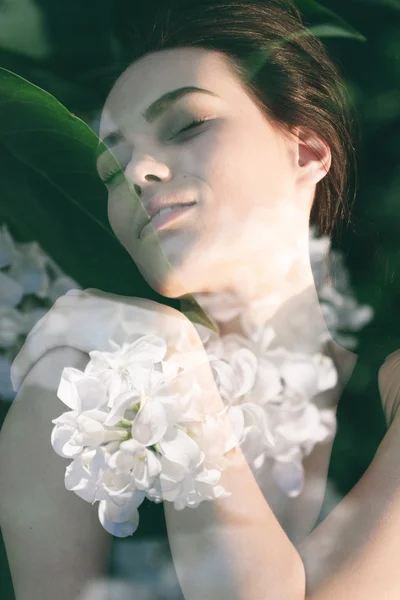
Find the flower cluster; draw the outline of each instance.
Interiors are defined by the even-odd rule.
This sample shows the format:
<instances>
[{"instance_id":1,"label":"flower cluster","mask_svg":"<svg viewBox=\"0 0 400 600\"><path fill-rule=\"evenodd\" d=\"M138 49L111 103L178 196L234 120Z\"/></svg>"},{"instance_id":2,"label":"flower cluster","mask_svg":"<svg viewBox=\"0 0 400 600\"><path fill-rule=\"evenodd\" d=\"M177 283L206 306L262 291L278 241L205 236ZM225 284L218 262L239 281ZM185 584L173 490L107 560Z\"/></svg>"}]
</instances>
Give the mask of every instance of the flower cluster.
<instances>
[{"instance_id":1,"label":"flower cluster","mask_svg":"<svg viewBox=\"0 0 400 600\"><path fill-rule=\"evenodd\" d=\"M289 497L298 497L304 486L303 460L317 444L331 440L336 432L336 409L321 407L317 399L337 385L338 375L332 359L319 351L326 340L326 328L303 323L306 316L302 307L298 310L300 322L291 314L290 325L300 340L295 351L278 344L276 333L263 316L270 314L275 297L253 299L250 311L236 294L229 292L217 294L196 294L196 298L218 324L236 322L233 332L218 334L200 325L196 325L203 347L201 352L184 352L181 347L169 348L162 336L123 334L121 346L110 340L111 352L91 351L89 362L83 372L73 368L64 368L57 396L71 409L53 421L52 444L57 454L73 460L66 469L64 486L88 502L99 502L98 516L104 528L115 536L124 537L133 534L139 523L139 507L145 498L155 502L170 501L178 509L197 506L203 501L226 497L230 493L222 486L222 471L233 462L229 450L240 447L253 472L270 474L278 487ZM333 327L343 328L345 321L352 331L359 329L372 316L369 307L360 307L351 295L348 280L342 272L341 289L331 288L324 315L337 315L329 321ZM324 257L329 246L324 239L310 239L311 254L317 274L318 291L328 296ZM208 383L198 374L205 363L212 374ZM220 402L211 401L216 393Z\"/></svg>"},{"instance_id":2,"label":"flower cluster","mask_svg":"<svg viewBox=\"0 0 400 600\"><path fill-rule=\"evenodd\" d=\"M10 374L11 363L17 354L26 336L35 324L41 319L58 297L64 294L70 289L79 287L75 281L68 277L64 273L57 265L41 248L36 242L24 243L15 243L5 223L0 227L0 348L2 356L0 356L0 397L7 399L13 399L15 395L11 387Z\"/></svg>"},{"instance_id":3,"label":"flower cluster","mask_svg":"<svg viewBox=\"0 0 400 600\"><path fill-rule=\"evenodd\" d=\"M90 351L90 360L84 371L68 367L64 369L58 390L58 397L71 409L55 419L51 439L54 450L61 456L73 459L66 469L64 486L88 502L99 502L98 514L101 523L108 532L119 537L131 535L139 525L138 508L145 498L155 502L172 501L176 509L198 506L201 501L224 497L227 493L219 482L224 465L224 453L230 449L224 412L213 412L205 401L204 382L199 383L196 373L202 358L192 357L189 362L183 353L167 356L166 342L161 338L153 335L145 335L121 346L111 342L114 352Z\"/></svg>"},{"instance_id":4,"label":"flower cluster","mask_svg":"<svg viewBox=\"0 0 400 600\"><path fill-rule=\"evenodd\" d=\"M311 265L323 315L330 333L340 345L350 350L356 349L358 339L352 333L360 330L372 320L374 313L372 306L359 304L352 290L349 273L345 265L343 251L330 249L330 239L325 235L317 237L315 228L313 226L310 230L309 248Z\"/></svg>"},{"instance_id":5,"label":"flower cluster","mask_svg":"<svg viewBox=\"0 0 400 600\"><path fill-rule=\"evenodd\" d=\"M270 347L276 335L264 315L269 314L275 301L274 295L244 301L239 294L232 292L213 294L196 294L196 299L218 325L236 322L238 332L219 335L197 326L205 348L209 354L219 391L226 405L235 436L247 460L257 475L269 459L271 476L278 486L289 497L298 497L304 486L303 458L311 453L316 444L331 441L336 433L336 409L319 408L318 401L319 396L337 385L338 375L332 359L314 350L322 347L332 334L344 347L354 348L358 340L353 336L342 332L346 330L357 331L372 319L373 309L369 306L360 306L352 293L347 270L341 252L331 251L330 266L327 261L330 241L327 236L316 237L315 229L311 227L309 243L311 264L324 320L329 330L312 326L310 321L305 328L306 308L302 309L300 299L296 300L297 315L292 312L290 318L290 329L299 331L301 351L292 353L282 346Z\"/></svg>"},{"instance_id":6,"label":"flower cluster","mask_svg":"<svg viewBox=\"0 0 400 600\"><path fill-rule=\"evenodd\" d=\"M272 462L271 475L278 486L288 497L296 497L302 492L304 481L303 458L311 452L316 444L325 442L333 438L336 432L336 418L334 409L319 408L315 400L318 395L334 387L337 382L337 372L331 358L320 353L309 354L290 352L282 347L271 349L268 344L276 337L272 327L266 327L261 343L233 333L220 337L210 335L205 346L211 357L211 363L219 392L226 405L234 436L257 477L267 459Z\"/></svg>"}]
</instances>

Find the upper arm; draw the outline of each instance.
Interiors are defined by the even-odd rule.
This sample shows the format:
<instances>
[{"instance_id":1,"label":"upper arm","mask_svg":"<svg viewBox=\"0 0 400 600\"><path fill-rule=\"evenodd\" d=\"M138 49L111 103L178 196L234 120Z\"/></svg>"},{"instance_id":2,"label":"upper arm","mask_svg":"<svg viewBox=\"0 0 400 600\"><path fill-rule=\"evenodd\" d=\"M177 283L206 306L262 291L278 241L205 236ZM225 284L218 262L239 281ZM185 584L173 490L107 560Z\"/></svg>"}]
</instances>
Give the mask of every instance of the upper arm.
<instances>
[{"instance_id":1,"label":"upper arm","mask_svg":"<svg viewBox=\"0 0 400 600\"><path fill-rule=\"evenodd\" d=\"M388 355L378 372L378 381L380 393L386 421L388 428L394 419L398 409L400 401L400 349Z\"/></svg>"},{"instance_id":2,"label":"upper arm","mask_svg":"<svg viewBox=\"0 0 400 600\"><path fill-rule=\"evenodd\" d=\"M98 521L97 506L87 503L64 487L64 473L68 462L54 452L50 440L53 425L51 421L65 411L65 407L57 397L56 392L63 368L68 365L82 370L90 359L87 355L75 349L63 347L46 354L30 371L11 407L4 424L0 438L0 474L1 484L0 519L17 600L44 598L73 599L90 579L104 573L110 537L103 529Z\"/></svg>"},{"instance_id":3,"label":"upper arm","mask_svg":"<svg viewBox=\"0 0 400 600\"><path fill-rule=\"evenodd\" d=\"M399 562L400 550L400 412L394 410L400 387L400 369L393 370L392 360L381 369L379 384L381 393L390 391L390 399L382 397L383 406L390 426L366 472L352 489L327 517L300 545L298 549L305 566L307 586L307 600L339 600L350 598L354 600L373 600L381 596L388 600L397 600L400 596Z\"/></svg>"}]
</instances>

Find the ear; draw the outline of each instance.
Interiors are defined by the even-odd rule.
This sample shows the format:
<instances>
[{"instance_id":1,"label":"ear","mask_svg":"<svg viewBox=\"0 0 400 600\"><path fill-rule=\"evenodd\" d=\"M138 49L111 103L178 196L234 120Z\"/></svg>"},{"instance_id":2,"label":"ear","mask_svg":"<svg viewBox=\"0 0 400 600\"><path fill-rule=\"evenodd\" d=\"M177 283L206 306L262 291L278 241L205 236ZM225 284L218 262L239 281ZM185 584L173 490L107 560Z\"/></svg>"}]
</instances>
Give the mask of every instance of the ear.
<instances>
[{"instance_id":1,"label":"ear","mask_svg":"<svg viewBox=\"0 0 400 600\"><path fill-rule=\"evenodd\" d=\"M317 184L329 171L331 164L331 152L328 144L321 136L309 128L303 127L295 127L293 131L296 138L297 148L296 163L296 167L298 174L298 183L302 186L312 186Z\"/></svg>"}]
</instances>

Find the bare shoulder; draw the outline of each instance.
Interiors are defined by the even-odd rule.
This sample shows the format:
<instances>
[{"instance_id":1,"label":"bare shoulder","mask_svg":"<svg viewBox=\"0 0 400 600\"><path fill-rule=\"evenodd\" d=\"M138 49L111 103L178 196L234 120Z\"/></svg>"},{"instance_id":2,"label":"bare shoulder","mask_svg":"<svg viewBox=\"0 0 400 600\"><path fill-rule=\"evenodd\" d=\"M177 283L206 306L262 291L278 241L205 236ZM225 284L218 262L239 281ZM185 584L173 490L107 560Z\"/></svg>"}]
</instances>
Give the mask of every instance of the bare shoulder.
<instances>
[{"instance_id":1,"label":"bare shoulder","mask_svg":"<svg viewBox=\"0 0 400 600\"><path fill-rule=\"evenodd\" d=\"M378 382L381 399L385 415L386 421L388 428L394 422L395 418L399 418L400 414L398 411L400 400L400 349L388 355L378 371Z\"/></svg>"},{"instance_id":2,"label":"bare shoulder","mask_svg":"<svg viewBox=\"0 0 400 600\"><path fill-rule=\"evenodd\" d=\"M51 445L52 420L64 412L66 407L56 395L63 368L67 366L83 369L89 360L89 355L71 348L63 347L49 352L40 359L27 375L7 415L0 437L0 479L2 483L2 492L0 496L0 520L16 595L19 600L36 600L44 598L57 598L61 600L76 598L87 584L94 578L105 573L109 546L109 537L99 523L96 507L84 501L65 488L64 479L66 460L56 454Z\"/></svg>"},{"instance_id":3,"label":"bare shoulder","mask_svg":"<svg viewBox=\"0 0 400 600\"><path fill-rule=\"evenodd\" d=\"M42 417L44 428L49 422L51 427L51 420L60 414L64 405L59 401L56 394L63 369L67 366L83 369L89 360L89 355L70 347L59 347L44 355L34 366L23 381L22 385L7 414L0 436L0 466L1 464L2 448L11 441L23 443L21 432L23 422L30 422L34 414L38 425ZM17 435L16 439L13 434Z\"/></svg>"},{"instance_id":4,"label":"bare shoulder","mask_svg":"<svg viewBox=\"0 0 400 600\"><path fill-rule=\"evenodd\" d=\"M338 371L341 388L344 388L351 376L358 360L358 355L350 350L347 349L340 345L332 338L327 343L327 347L328 353L333 360Z\"/></svg>"},{"instance_id":5,"label":"bare shoulder","mask_svg":"<svg viewBox=\"0 0 400 600\"><path fill-rule=\"evenodd\" d=\"M60 347L46 354L36 363L26 377L6 416L0 435L0 477L2 481L9 480L13 473L21 473L30 468L30 458L34 452L36 465L48 463L47 453L54 454L50 445L50 438L53 425L51 421L63 412L65 407L58 398L56 393L63 369L67 366L82 368L88 363L89 356L75 349L68 347ZM7 490L3 489L2 497L3 501Z\"/></svg>"}]
</instances>

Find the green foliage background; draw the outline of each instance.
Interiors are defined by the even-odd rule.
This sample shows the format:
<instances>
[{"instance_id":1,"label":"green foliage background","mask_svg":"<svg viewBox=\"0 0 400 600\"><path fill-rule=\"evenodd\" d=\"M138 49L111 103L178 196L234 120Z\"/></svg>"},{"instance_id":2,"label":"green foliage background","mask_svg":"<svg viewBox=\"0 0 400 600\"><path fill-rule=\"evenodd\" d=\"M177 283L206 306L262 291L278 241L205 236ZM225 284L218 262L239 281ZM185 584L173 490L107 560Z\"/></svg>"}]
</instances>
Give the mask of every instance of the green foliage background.
<instances>
[{"instance_id":1,"label":"green foliage background","mask_svg":"<svg viewBox=\"0 0 400 600\"><path fill-rule=\"evenodd\" d=\"M124 295L142 296L162 301L141 278L133 262L114 237L108 224L106 210L106 192L95 171L93 160L98 138L85 127L85 122L95 129L101 108L113 82L134 52L140 31L151 23L158 7L166 0L139 2L131 0L68 0L29 0L37 20L19 7L20 0L0 0L0 67L9 71L0 71L0 223L5 220L17 241L35 240L83 287L93 287ZM385 432L377 385L377 370L387 354L400 347L400 168L400 0L298 0L298 5L311 29L322 38L334 60L339 64L357 111L361 135L358 145L360 183L351 225L335 243L345 254L359 302L371 304L376 312L375 320L362 332L357 352L360 358L339 406L340 433L335 441L329 476L342 494L346 494L367 468ZM0 598L7 600L14 597L3 548L0 548ZM154 513L146 526L142 527L142 535L159 536L163 526L158 512ZM2 402L0 418L4 419L8 406ZM35 87L15 78L14 73L32 83Z\"/></svg>"}]
</instances>

